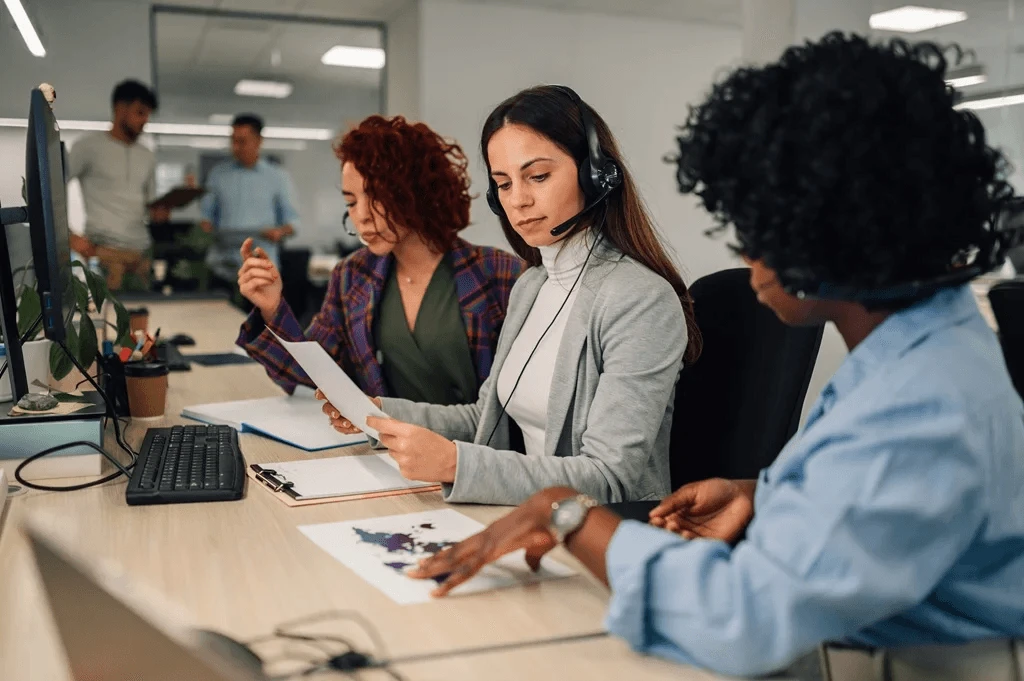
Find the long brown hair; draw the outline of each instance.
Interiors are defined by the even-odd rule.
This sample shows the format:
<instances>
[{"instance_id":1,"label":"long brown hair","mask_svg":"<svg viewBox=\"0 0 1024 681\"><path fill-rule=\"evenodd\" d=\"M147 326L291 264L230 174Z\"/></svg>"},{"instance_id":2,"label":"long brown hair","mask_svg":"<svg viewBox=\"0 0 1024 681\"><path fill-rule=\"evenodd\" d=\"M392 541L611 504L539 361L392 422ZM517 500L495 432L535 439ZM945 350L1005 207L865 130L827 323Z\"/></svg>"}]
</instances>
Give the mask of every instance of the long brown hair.
<instances>
[{"instance_id":1,"label":"long brown hair","mask_svg":"<svg viewBox=\"0 0 1024 681\"><path fill-rule=\"evenodd\" d=\"M603 153L618 164L622 171L623 185L608 198L603 231L605 238L619 250L661 276L670 283L680 299L686 322L688 342L683 361L688 365L700 357L702 338L694 317L692 298L679 272L665 251L631 174L626 167L616 141L605 121L588 104L584 103L593 119ZM489 179L490 169L487 147L492 136L506 124L524 125L545 136L572 156L578 165L590 156L585 129L577 104L562 89L552 86L538 86L521 91L498 105L487 118L482 131L481 147ZM542 262L539 249L529 246L515 230L503 213L498 217L506 237L515 252L532 267ZM586 229L592 220L582 220L570 234ZM604 210L599 206L594 211Z\"/></svg>"}]
</instances>

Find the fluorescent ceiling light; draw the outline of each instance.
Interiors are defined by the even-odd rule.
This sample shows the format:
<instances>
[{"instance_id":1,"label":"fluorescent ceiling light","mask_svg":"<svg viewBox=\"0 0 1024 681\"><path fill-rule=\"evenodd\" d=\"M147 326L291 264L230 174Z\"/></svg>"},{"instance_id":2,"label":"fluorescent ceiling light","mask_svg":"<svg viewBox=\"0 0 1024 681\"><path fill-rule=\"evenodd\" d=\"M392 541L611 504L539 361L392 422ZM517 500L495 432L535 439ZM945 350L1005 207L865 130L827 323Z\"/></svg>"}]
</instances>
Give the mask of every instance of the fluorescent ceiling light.
<instances>
[{"instance_id":1,"label":"fluorescent ceiling light","mask_svg":"<svg viewBox=\"0 0 1024 681\"><path fill-rule=\"evenodd\" d=\"M987 93L963 100L956 104L954 108L978 111L1024 104L1024 88L1019 87L1011 89Z\"/></svg>"},{"instance_id":2,"label":"fluorescent ceiling light","mask_svg":"<svg viewBox=\"0 0 1024 681\"><path fill-rule=\"evenodd\" d=\"M47 54L22 4L21 0L5 0L5 3L17 26L26 45L31 53L37 57L43 57Z\"/></svg>"},{"instance_id":3,"label":"fluorescent ceiling light","mask_svg":"<svg viewBox=\"0 0 1024 681\"><path fill-rule=\"evenodd\" d=\"M230 114L211 114L208 119L211 124L220 125L229 125L234 119L234 115Z\"/></svg>"},{"instance_id":4,"label":"fluorescent ceiling light","mask_svg":"<svg viewBox=\"0 0 1024 681\"><path fill-rule=\"evenodd\" d=\"M907 33L915 33L965 21L968 17L966 12L906 5L902 7L870 15L869 25L871 29Z\"/></svg>"},{"instance_id":5,"label":"fluorescent ceiling light","mask_svg":"<svg viewBox=\"0 0 1024 681\"><path fill-rule=\"evenodd\" d=\"M173 135L184 135L227 138L231 133L231 127L227 125L164 123L153 122L146 125L145 132L150 134ZM269 126L264 128L262 135L267 139L322 141L331 139L333 134L330 129L277 126ZM106 131L110 129L111 123L104 121L64 120L58 122L62 131ZM0 118L0 127L27 128L27 119L16 118Z\"/></svg>"},{"instance_id":6,"label":"fluorescent ceiling light","mask_svg":"<svg viewBox=\"0 0 1024 681\"><path fill-rule=\"evenodd\" d=\"M987 77L983 74L980 75L956 77L957 78L948 78L945 82L955 88L962 88L982 84L987 82Z\"/></svg>"},{"instance_id":7,"label":"fluorescent ceiling light","mask_svg":"<svg viewBox=\"0 0 1024 681\"><path fill-rule=\"evenodd\" d=\"M293 87L290 83L275 81L246 79L242 79L235 84L234 91L235 95L244 96L275 98L281 99L286 98L292 93Z\"/></svg>"},{"instance_id":8,"label":"fluorescent ceiling light","mask_svg":"<svg viewBox=\"0 0 1024 681\"><path fill-rule=\"evenodd\" d=\"M983 83L988 80L981 64L947 72L945 78L946 83L956 88L962 88Z\"/></svg>"},{"instance_id":9,"label":"fluorescent ceiling light","mask_svg":"<svg viewBox=\"0 0 1024 681\"><path fill-rule=\"evenodd\" d=\"M356 47L337 45L329 49L321 58L321 62L325 65L375 69L382 69L385 64L385 50L377 48Z\"/></svg>"},{"instance_id":10,"label":"fluorescent ceiling light","mask_svg":"<svg viewBox=\"0 0 1024 681\"><path fill-rule=\"evenodd\" d=\"M60 130L73 131L106 131L110 129L112 123L101 121L69 120L60 120L59 124ZM0 127L8 127L27 128L28 124L27 119L15 118L0 118Z\"/></svg>"},{"instance_id":11,"label":"fluorescent ceiling light","mask_svg":"<svg viewBox=\"0 0 1024 681\"><path fill-rule=\"evenodd\" d=\"M159 136L156 141L159 147L183 147L199 149L226 150L230 145L230 139L221 137L181 136L164 135ZM270 151L280 150L285 151L301 151L307 148L307 141L287 139L271 139L264 142L263 149Z\"/></svg>"}]
</instances>

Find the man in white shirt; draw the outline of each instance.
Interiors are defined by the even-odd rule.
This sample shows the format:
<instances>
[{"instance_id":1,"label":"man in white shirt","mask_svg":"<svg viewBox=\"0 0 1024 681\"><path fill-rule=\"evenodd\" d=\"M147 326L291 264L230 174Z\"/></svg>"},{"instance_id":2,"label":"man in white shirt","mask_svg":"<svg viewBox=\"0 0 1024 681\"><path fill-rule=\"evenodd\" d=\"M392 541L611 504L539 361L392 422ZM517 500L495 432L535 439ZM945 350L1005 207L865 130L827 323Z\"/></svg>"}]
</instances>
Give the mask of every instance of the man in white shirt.
<instances>
[{"instance_id":1,"label":"man in white shirt","mask_svg":"<svg viewBox=\"0 0 1024 681\"><path fill-rule=\"evenodd\" d=\"M113 290L121 289L125 273L131 273L148 283L149 263L147 252L152 243L146 223L147 216L155 222L166 221L169 211L165 208L147 209L147 204L155 197L155 154L137 142L151 114L157 107L157 99L153 91L138 81L126 80L116 86L112 96L113 116L111 130L84 136L75 143L70 153L68 178L78 178L81 184L86 213L85 236L73 235L71 247L84 257L97 256L107 275L107 286Z\"/></svg>"}]
</instances>

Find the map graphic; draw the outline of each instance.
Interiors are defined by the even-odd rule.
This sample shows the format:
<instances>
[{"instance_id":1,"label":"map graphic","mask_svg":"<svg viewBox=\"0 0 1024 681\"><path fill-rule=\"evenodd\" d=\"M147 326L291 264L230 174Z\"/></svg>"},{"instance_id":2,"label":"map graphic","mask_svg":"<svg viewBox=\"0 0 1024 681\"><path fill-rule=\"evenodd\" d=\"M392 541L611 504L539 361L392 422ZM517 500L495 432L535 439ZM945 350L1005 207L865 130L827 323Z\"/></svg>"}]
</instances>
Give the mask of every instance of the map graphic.
<instances>
[{"instance_id":1,"label":"map graphic","mask_svg":"<svg viewBox=\"0 0 1024 681\"><path fill-rule=\"evenodd\" d=\"M442 575L432 579L413 579L406 573L421 561L483 530L485 525L453 509L445 509L338 522L299 526L299 530L315 544L365 581L399 604L431 603L432 593L448 576ZM452 595L462 595L530 584L574 575L575 571L545 556L540 571L534 572L527 565L522 550L507 555L485 567L475 576L453 590Z\"/></svg>"},{"instance_id":2,"label":"map graphic","mask_svg":"<svg viewBox=\"0 0 1024 681\"><path fill-rule=\"evenodd\" d=\"M389 555L393 554L396 560L384 563L385 566L401 573L414 566L421 560L437 553L458 542L452 541L423 540L421 530L435 530L434 523L423 523L405 532L375 532L356 527L352 528L360 542L383 548ZM443 582L448 575L444 574L432 578L438 583Z\"/></svg>"}]
</instances>

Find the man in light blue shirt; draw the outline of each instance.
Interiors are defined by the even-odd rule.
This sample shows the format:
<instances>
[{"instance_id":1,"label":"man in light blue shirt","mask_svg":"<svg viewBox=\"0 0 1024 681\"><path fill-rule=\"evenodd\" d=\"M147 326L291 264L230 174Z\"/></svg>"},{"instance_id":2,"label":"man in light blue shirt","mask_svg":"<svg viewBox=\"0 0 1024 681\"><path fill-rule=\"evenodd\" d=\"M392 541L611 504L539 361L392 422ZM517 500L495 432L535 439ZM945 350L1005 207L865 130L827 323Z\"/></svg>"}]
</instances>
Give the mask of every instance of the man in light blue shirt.
<instances>
[{"instance_id":1,"label":"man in light blue shirt","mask_svg":"<svg viewBox=\"0 0 1024 681\"><path fill-rule=\"evenodd\" d=\"M299 218L294 205L291 183L285 170L260 157L263 121L250 113L235 117L232 126L232 153L235 160L218 164L210 172L205 184L206 193L201 204L203 230L216 235L216 242L208 254L207 261L216 276L228 282L235 282L241 264L240 247L247 237L251 237L279 268L279 245L284 238L293 235Z\"/></svg>"},{"instance_id":2,"label":"man in light blue shirt","mask_svg":"<svg viewBox=\"0 0 1024 681\"><path fill-rule=\"evenodd\" d=\"M758 300L789 325L833 323L851 352L818 399L803 428L756 481L707 480L682 487L651 512L651 525L625 520L567 488L546 489L481 533L422 563L416 577L450 575L436 591L441 596L499 556L524 547L532 566L562 538L570 552L612 589L606 626L640 651L734 675L758 675L780 670L824 641L890 648L1024 637L1024 408L1009 379L997 339L985 323L965 281L1000 264L1012 239L997 231L998 217L1012 196L1002 155L984 144L984 130L972 112L956 110L938 47L898 42L873 46L860 37L832 34L815 43L789 49L777 64L738 70L713 89L706 102L692 112L678 139L677 180L682 191L696 193L722 226L732 224Z\"/></svg>"}]
</instances>

